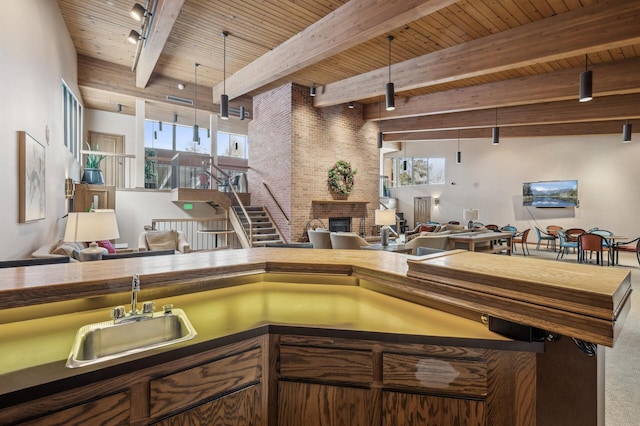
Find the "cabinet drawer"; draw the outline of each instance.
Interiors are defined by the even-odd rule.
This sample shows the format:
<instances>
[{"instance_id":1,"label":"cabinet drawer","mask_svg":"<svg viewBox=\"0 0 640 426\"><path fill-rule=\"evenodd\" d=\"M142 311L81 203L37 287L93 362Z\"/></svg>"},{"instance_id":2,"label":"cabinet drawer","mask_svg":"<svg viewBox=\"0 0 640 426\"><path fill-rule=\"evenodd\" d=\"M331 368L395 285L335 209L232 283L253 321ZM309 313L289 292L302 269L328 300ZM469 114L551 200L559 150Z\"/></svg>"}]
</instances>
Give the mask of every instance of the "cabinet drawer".
<instances>
[{"instance_id":1,"label":"cabinet drawer","mask_svg":"<svg viewBox=\"0 0 640 426\"><path fill-rule=\"evenodd\" d=\"M319 381L369 385L373 380L373 359L371 351L363 351L339 349L301 347L293 346L280 346L280 378L308 379Z\"/></svg>"},{"instance_id":2,"label":"cabinet drawer","mask_svg":"<svg viewBox=\"0 0 640 426\"><path fill-rule=\"evenodd\" d=\"M160 378L152 380L150 384L150 413L152 418L178 411L211 398L217 395L239 389L253 382L260 381L262 376L261 359L261 350L260 348L231 356L203 365Z\"/></svg>"},{"instance_id":3,"label":"cabinet drawer","mask_svg":"<svg viewBox=\"0 0 640 426\"><path fill-rule=\"evenodd\" d=\"M487 393L487 363L485 359L468 360L445 358L425 357L384 353L383 358L383 385L388 388L415 390L436 393L443 393L471 397L484 397Z\"/></svg>"}]
</instances>

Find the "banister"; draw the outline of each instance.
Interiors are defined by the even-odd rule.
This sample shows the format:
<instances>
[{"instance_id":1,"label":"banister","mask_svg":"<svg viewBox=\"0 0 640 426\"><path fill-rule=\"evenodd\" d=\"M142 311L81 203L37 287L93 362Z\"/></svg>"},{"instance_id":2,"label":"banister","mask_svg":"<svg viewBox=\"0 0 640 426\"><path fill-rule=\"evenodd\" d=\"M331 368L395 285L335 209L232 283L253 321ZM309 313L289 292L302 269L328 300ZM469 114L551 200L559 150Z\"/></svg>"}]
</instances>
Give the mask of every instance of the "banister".
<instances>
[{"instance_id":1,"label":"banister","mask_svg":"<svg viewBox=\"0 0 640 426\"><path fill-rule=\"evenodd\" d=\"M262 182L267 191L271 198L274 202L286 220L288 225L290 222L289 218L285 212L284 211L280 204L277 200L272 192L266 182Z\"/></svg>"}]
</instances>

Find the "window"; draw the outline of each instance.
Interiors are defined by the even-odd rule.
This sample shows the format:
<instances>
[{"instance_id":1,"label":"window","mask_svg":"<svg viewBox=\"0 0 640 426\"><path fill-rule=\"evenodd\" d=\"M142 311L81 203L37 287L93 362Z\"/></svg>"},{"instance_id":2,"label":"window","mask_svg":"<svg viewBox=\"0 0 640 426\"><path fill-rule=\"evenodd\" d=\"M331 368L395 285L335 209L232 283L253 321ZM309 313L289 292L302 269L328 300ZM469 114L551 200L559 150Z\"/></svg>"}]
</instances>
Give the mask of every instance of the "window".
<instances>
[{"instance_id":1,"label":"window","mask_svg":"<svg viewBox=\"0 0 640 426\"><path fill-rule=\"evenodd\" d=\"M396 186L427 185L445 184L445 158L398 158L396 169L398 172L399 180L396 182Z\"/></svg>"},{"instance_id":2,"label":"window","mask_svg":"<svg viewBox=\"0 0 640 426\"><path fill-rule=\"evenodd\" d=\"M179 125L174 123L165 123L157 121L145 120L145 148L164 149L174 151L183 151L210 154L210 134L208 129L199 128L199 132L200 144L194 144L193 139L193 128L190 126Z\"/></svg>"},{"instance_id":3,"label":"window","mask_svg":"<svg viewBox=\"0 0 640 426\"><path fill-rule=\"evenodd\" d=\"M80 155L82 135L82 115L83 111L82 106L66 84L62 82L63 105L64 137L64 144L66 146L76 159L80 160Z\"/></svg>"},{"instance_id":4,"label":"window","mask_svg":"<svg viewBox=\"0 0 640 426\"><path fill-rule=\"evenodd\" d=\"M223 132L218 132L217 137L217 156L224 156L248 159L248 137L244 135L235 134Z\"/></svg>"}]
</instances>

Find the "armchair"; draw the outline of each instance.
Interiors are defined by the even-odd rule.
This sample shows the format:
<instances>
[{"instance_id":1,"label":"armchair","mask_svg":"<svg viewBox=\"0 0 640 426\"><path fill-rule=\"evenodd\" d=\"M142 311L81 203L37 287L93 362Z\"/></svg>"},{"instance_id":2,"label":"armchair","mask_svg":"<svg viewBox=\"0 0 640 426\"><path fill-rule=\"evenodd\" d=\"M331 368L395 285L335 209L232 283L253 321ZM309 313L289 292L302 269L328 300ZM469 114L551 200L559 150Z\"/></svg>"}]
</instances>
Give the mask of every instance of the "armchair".
<instances>
[{"instance_id":1,"label":"armchair","mask_svg":"<svg viewBox=\"0 0 640 426\"><path fill-rule=\"evenodd\" d=\"M138 250L142 251L151 250L149 251L166 250L176 250L182 253L186 253L190 252L190 245L181 231L171 230L148 230L141 233L139 236Z\"/></svg>"},{"instance_id":2,"label":"armchair","mask_svg":"<svg viewBox=\"0 0 640 426\"><path fill-rule=\"evenodd\" d=\"M362 248L360 247L371 245L365 239L354 233L346 232L342 233L331 232L330 235L331 242L333 249L352 249L358 250Z\"/></svg>"},{"instance_id":3,"label":"armchair","mask_svg":"<svg viewBox=\"0 0 640 426\"><path fill-rule=\"evenodd\" d=\"M513 235L512 242L512 249L515 251L516 248L518 243L520 243L523 251L523 255L525 256L528 254L530 254L528 250L527 241L528 235L530 231L529 227L528 229L525 230L521 232L519 232Z\"/></svg>"},{"instance_id":4,"label":"armchair","mask_svg":"<svg viewBox=\"0 0 640 426\"><path fill-rule=\"evenodd\" d=\"M309 241L313 246L313 248L318 249L331 249L332 247L330 236L330 231L318 229L314 230L310 229L307 232Z\"/></svg>"},{"instance_id":5,"label":"armchair","mask_svg":"<svg viewBox=\"0 0 640 426\"><path fill-rule=\"evenodd\" d=\"M548 249L550 244L553 251L557 250L556 249L556 235L546 232L542 230L538 227L537 226L535 227L538 238L537 247L536 245L536 250L540 251L540 246L542 241L546 241L547 243L547 247Z\"/></svg>"}]
</instances>

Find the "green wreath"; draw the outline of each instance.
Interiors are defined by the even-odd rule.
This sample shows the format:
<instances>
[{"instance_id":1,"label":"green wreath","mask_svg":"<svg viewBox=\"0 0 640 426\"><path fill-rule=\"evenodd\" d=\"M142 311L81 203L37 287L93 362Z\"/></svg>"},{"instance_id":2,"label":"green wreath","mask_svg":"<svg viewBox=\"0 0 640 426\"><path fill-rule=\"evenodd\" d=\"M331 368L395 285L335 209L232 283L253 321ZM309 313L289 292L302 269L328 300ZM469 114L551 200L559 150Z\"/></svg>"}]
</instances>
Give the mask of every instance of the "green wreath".
<instances>
[{"instance_id":1,"label":"green wreath","mask_svg":"<svg viewBox=\"0 0 640 426\"><path fill-rule=\"evenodd\" d=\"M352 170L351 164L340 159L328 172L328 184L330 189L340 195L348 195L352 192L354 185L354 177L358 170Z\"/></svg>"}]
</instances>

